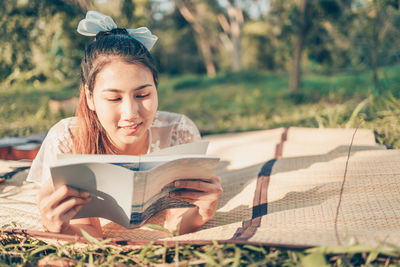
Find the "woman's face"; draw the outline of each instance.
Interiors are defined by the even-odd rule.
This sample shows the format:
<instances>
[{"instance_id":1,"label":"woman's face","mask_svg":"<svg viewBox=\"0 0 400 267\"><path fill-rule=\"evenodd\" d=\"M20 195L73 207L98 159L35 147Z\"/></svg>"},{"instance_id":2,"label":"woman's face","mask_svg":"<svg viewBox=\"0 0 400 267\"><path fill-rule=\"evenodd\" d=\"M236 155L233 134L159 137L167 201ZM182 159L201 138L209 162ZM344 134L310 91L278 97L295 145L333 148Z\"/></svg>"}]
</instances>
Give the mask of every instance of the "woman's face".
<instances>
[{"instance_id":1,"label":"woman's face","mask_svg":"<svg viewBox=\"0 0 400 267\"><path fill-rule=\"evenodd\" d=\"M147 152L148 144L148 129L150 128L158 106L158 99L157 92L152 73L148 68L138 64L130 64L120 59L114 59L108 64L97 74L92 95L86 88L86 94L88 105L91 110L95 111L101 124L120 153L127 154L143 154Z\"/></svg>"}]
</instances>

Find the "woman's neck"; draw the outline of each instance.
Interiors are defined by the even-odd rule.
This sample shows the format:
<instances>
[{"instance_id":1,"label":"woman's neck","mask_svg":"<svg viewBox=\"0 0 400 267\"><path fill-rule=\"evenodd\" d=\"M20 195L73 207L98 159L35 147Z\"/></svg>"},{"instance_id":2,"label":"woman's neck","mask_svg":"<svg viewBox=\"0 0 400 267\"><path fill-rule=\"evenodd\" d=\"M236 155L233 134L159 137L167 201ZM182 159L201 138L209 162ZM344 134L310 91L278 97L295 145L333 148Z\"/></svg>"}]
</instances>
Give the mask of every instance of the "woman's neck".
<instances>
[{"instance_id":1,"label":"woman's neck","mask_svg":"<svg viewBox=\"0 0 400 267\"><path fill-rule=\"evenodd\" d=\"M149 130L148 130L141 140L134 144L127 145L121 149L122 148L118 148L117 154L128 155L143 155L147 154L149 146Z\"/></svg>"}]
</instances>

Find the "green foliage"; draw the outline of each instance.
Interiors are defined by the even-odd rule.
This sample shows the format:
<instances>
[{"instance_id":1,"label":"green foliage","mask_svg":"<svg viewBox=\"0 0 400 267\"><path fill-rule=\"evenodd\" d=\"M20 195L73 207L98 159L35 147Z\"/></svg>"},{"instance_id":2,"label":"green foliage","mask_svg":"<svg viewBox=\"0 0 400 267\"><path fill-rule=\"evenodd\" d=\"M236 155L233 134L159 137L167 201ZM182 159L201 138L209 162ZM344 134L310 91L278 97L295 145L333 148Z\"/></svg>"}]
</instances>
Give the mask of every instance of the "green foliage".
<instances>
[{"instance_id":1,"label":"green foliage","mask_svg":"<svg viewBox=\"0 0 400 267\"><path fill-rule=\"evenodd\" d=\"M159 91L160 109L183 113L193 119L203 133L211 133L252 130L288 126L325 127L357 127L363 119L363 127L376 131L379 142L389 146L400 148L398 140L400 135L399 128L396 124L396 117L400 107L398 103L400 96L398 92L398 66L387 69L383 73L385 77L386 94L382 94L373 90L369 72L365 72L353 74L340 74L332 76L318 75L306 75L303 82L303 91L298 95L289 94L286 74L275 74L263 72L250 71L237 74L227 73L220 73L214 78L207 78L203 76L187 76L180 78L169 78L163 77Z\"/></svg>"},{"instance_id":2,"label":"green foliage","mask_svg":"<svg viewBox=\"0 0 400 267\"><path fill-rule=\"evenodd\" d=\"M195 36L189 25L176 9L172 13L164 15L163 20L154 22L154 32L159 38L158 42L155 46L152 52L154 58L158 63L160 72L171 75L190 73L200 73L205 71L205 68L196 45Z\"/></svg>"},{"instance_id":3,"label":"green foliage","mask_svg":"<svg viewBox=\"0 0 400 267\"><path fill-rule=\"evenodd\" d=\"M32 133L46 131L55 123L63 117L70 114L49 114L48 103L49 99L59 99L72 97L78 93L76 82L71 81L61 83L50 82L44 83L36 82L32 84L22 83L9 87L0 88L0 136L25 136Z\"/></svg>"},{"instance_id":4,"label":"green foliage","mask_svg":"<svg viewBox=\"0 0 400 267\"><path fill-rule=\"evenodd\" d=\"M303 83L303 91L297 95L290 94L288 88L288 74L252 71L246 71L239 73L220 73L214 78L196 75L174 76L161 76L159 91L159 109L186 114L194 121L203 134L244 131L289 126L316 127L358 127L362 121L361 127L372 129L380 143L396 148L400 148L400 128L397 123L400 113L399 66L385 68L380 75L385 78L382 83L386 89L377 91L372 84L369 71L352 74L338 74L333 76L319 75L305 75ZM69 98L78 94L77 80L72 80L61 84L49 82L43 83L21 84L0 89L0 137L13 136L23 136L28 134L47 130L60 119L74 114L49 114L48 109L48 100Z\"/></svg>"},{"instance_id":5,"label":"green foliage","mask_svg":"<svg viewBox=\"0 0 400 267\"><path fill-rule=\"evenodd\" d=\"M23 0L4 0L0 12L0 36L4 37L0 39L0 81L3 80L7 84L19 81L42 81L49 78L61 81L77 74L76 68L82 53L75 48L80 46L83 47L82 37L76 36L75 31L77 22L76 15L82 13L75 5L68 5L64 2L60 0L53 1Z\"/></svg>"},{"instance_id":6,"label":"green foliage","mask_svg":"<svg viewBox=\"0 0 400 267\"><path fill-rule=\"evenodd\" d=\"M318 247L307 249L274 248L258 245L219 243L215 241L211 244L199 245L184 245L177 242L175 246L169 246L150 242L146 245L136 246L111 244L108 240L100 241L86 234L88 244L82 244L62 242L55 244L16 234L6 234L0 230L0 261L2 266L35 266L39 264L49 266L116 266L137 265L141 266L171 264L178 266L332 266L387 266L391 264L396 266L400 265L400 248L389 244L390 251L380 246L372 248L356 244L349 246L340 246Z\"/></svg>"},{"instance_id":7,"label":"green foliage","mask_svg":"<svg viewBox=\"0 0 400 267\"><path fill-rule=\"evenodd\" d=\"M0 82L8 86L14 82L54 80L63 81L79 75L79 64L85 45L92 39L76 34L76 28L79 20L83 18L87 9L98 10L112 17L120 27L132 27L147 26L160 38L152 52L162 73L177 75L191 73L205 73L205 68L198 42L197 34L176 8L172 0L165 1L149 0L82 1L68 0L3 0L0 14ZM324 0L322 1L308 1L307 18L305 32L304 54L302 60L302 68L305 72L336 73L342 71L358 71L368 69L375 66L382 67L398 63L398 58L400 43L400 9L396 0L359 1L355 0ZM298 0L270 1L268 12L262 13L257 17L251 15L251 10L257 7L259 1L243 1L244 22L241 35L241 46L242 62L245 69L284 71L290 70L295 40L295 34L298 29ZM227 16L228 10L222 1L208 0L206 1L186 1L192 8L200 25L205 29L212 51L213 59L218 71L224 72L231 69L232 59L232 49L222 37L223 27L217 18L219 14Z\"/></svg>"}]
</instances>

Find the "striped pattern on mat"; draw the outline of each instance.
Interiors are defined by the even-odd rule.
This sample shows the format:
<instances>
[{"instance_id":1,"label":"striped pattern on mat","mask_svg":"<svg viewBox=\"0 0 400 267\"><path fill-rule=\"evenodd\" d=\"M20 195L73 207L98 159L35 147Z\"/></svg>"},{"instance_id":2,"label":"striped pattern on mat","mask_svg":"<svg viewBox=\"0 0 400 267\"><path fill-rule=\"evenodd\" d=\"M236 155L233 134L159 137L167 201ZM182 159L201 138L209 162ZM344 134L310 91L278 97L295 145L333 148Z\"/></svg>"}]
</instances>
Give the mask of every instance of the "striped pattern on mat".
<instances>
[{"instance_id":1,"label":"striped pattern on mat","mask_svg":"<svg viewBox=\"0 0 400 267\"><path fill-rule=\"evenodd\" d=\"M253 243L278 246L301 247L324 245L348 244L358 242L375 247L383 242L400 246L400 150L388 150L383 146L376 144L372 131L360 129L318 129L293 127L241 133L208 136L203 139L210 140L209 153L219 156L222 160L215 173L221 177L224 192L220 200L219 207L213 219L197 232L168 239L164 233L144 227L131 230L126 229L106 220L101 220L105 237L111 237L123 244L140 244L147 241L177 241L189 243L207 243L213 240L238 243ZM40 236L41 227L37 210L33 203L36 190L32 184L22 184L24 174L20 173L0 186L0 201L1 207L0 224L4 225L14 219L20 229L30 229L23 232ZM51 237L62 238L66 236L47 234ZM349 148L354 134L354 140L349 154ZM161 216L153 221L161 220ZM3 167L7 164L2 162Z\"/></svg>"}]
</instances>

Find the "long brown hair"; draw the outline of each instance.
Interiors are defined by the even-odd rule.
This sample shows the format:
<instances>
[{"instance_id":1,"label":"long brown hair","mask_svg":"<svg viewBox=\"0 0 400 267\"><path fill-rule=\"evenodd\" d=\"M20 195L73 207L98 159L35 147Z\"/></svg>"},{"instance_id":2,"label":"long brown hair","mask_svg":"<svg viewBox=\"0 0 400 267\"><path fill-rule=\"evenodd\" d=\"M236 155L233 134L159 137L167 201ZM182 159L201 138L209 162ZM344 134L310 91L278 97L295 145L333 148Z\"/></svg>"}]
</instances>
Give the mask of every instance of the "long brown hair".
<instances>
[{"instance_id":1,"label":"long brown hair","mask_svg":"<svg viewBox=\"0 0 400 267\"><path fill-rule=\"evenodd\" d=\"M117 28L106 32L99 32L96 36L94 40L87 48L81 62L80 81L80 95L79 104L76 112L77 120L77 127L73 134L74 153L81 154L109 154L116 153L116 149L99 120L95 111L89 109L85 93L86 87L92 95L97 74L102 70L105 65L116 59L123 60L128 63L133 64L138 64L147 67L152 73L155 85L158 86L158 73L152 58L148 50L139 42L128 35L126 29Z\"/></svg>"}]
</instances>

